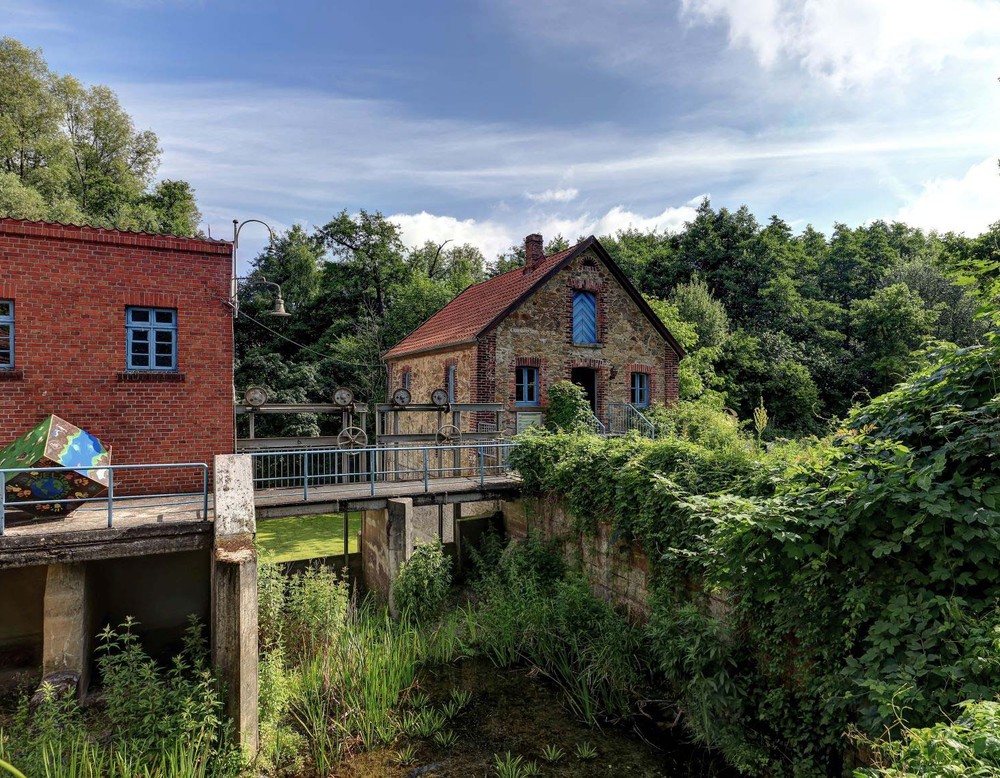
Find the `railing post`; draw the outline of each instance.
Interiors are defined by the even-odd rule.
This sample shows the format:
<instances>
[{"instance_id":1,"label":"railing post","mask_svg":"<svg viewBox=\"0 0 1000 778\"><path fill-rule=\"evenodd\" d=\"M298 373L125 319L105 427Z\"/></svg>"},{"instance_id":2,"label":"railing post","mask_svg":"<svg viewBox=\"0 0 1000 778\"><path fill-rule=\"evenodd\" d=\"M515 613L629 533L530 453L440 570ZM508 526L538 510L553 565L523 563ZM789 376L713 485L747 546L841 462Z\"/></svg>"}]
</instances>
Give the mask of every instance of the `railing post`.
<instances>
[{"instance_id":1,"label":"railing post","mask_svg":"<svg viewBox=\"0 0 1000 778\"><path fill-rule=\"evenodd\" d=\"M481 444L478 449L479 464L480 476L480 485L482 489L485 484L484 459L484 450Z\"/></svg>"},{"instance_id":2,"label":"railing post","mask_svg":"<svg viewBox=\"0 0 1000 778\"><path fill-rule=\"evenodd\" d=\"M5 535L5 523L6 501L6 475L5 471L0 470L0 536Z\"/></svg>"},{"instance_id":3,"label":"railing post","mask_svg":"<svg viewBox=\"0 0 1000 778\"><path fill-rule=\"evenodd\" d=\"M208 466L204 465L202 470L203 474L203 520L208 521Z\"/></svg>"},{"instance_id":4,"label":"railing post","mask_svg":"<svg viewBox=\"0 0 1000 778\"><path fill-rule=\"evenodd\" d=\"M429 490L429 455L428 448L424 447L422 451L423 455L423 472L424 490L426 494Z\"/></svg>"},{"instance_id":5,"label":"railing post","mask_svg":"<svg viewBox=\"0 0 1000 778\"><path fill-rule=\"evenodd\" d=\"M114 490L114 470L112 466L109 466L108 471L109 475L108 480L108 520L107 525L109 529L113 526L113 512Z\"/></svg>"},{"instance_id":6,"label":"railing post","mask_svg":"<svg viewBox=\"0 0 1000 778\"><path fill-rule=\"evenodd\" d=\"M303 453L303 486L304 500L308 502L308 492L309 470L309 452L307 451Z\"/></svg>"},{"instance_id":7,"label":"railing post","mask_svg":"<svg viewBox=\"0 0 1000 778\"><path fill-rule=\"evenodd\" d=\"M369 450L369 466L370 472L371 496L375 496L376 488L376 479L377 453L373 450Z\"/></svg>"}]
</instances>

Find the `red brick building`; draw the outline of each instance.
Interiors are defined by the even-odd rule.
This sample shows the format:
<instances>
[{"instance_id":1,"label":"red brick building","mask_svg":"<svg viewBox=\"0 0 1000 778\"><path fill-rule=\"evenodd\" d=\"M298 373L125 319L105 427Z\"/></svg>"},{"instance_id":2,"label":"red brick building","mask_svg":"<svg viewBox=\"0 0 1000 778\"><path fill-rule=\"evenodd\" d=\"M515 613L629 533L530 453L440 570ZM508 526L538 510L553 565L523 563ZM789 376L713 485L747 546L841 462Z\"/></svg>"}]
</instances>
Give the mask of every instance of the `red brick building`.
<instances>
[{"instance_id":1,"label":"red brick building","mask_svg":"<svg viewBox=\"0 0 1000 778\"><path fill-rule=\"evenodd\" d=\"M232 316L229 304L233 246L229 242L121 232L89 227L0 219L0 447L30 429L46 416L53 413L94 434L112 449L113 464L204 462L211 465L213 455L233 452ZM201 489L201 479L192 472L163 471L153 482L151 473L121 479L135 488Z\"/></svg>"},{"instance_id":2,"label":"red brick building","mask_svg":"<svg viewBox=\"0 0 1000 778\"><path fill-rule=\"evenodd\" d=\"M685 352L594 236L568 249L549 256L543 255L541 235L526 237L526 265L468 288L385 354L390 391L402 386L410 389L414 402L427 403L434 388L446 388L453 402L503 402L508 433L544 417L549 386L566 378L584 387L596 416L607 424L611 404L631 404L641 408L656 402L672 403L678 398L678 362Z\"/></svg>"}]
</instances>

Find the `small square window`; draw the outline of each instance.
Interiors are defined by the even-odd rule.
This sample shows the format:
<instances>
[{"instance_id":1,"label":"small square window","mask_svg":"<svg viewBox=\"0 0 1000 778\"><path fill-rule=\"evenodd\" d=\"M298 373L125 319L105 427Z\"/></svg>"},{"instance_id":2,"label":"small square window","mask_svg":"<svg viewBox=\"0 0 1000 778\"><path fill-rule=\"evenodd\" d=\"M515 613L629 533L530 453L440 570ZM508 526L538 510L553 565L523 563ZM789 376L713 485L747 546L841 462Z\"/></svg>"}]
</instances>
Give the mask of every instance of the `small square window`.
<instances>
[{"instance_id":1,"label":"small square window","mask_svg":"<svg viewBox=\"0 0 1000 778\"><path fill-rule=\"evenodd\" d=\"M515 368L515 406L534 406L539 404L539 371L537 367L519 366Z\"/></svg>"},{"instance_id":2,"label":"small square window","mask_svg":"<svg viewBox=\"0 0 1000 778\"><path fill-rule=\"evenodd\" d=\"M14 365L14 302L10 300L0 300L0 369L13 369Z\"/></svg>"},{"instance_id":3,"label":"small square window","mask_svg":"<svg viewBox=\"0 0 1000 778\"><path fill-rule=\"evenodd\" d=\"M176 311L171 309L141 308L129 307L126 311L126 330L127 370L175 371L177 367L177 320Z\"/></svg>"},{"instance_id":4,"label":"small square window","mask_svg":"<svg viewBox=\"0 0 1000 778\"><path fill-rule=\"evenodd\" d=\"M650 377L648 373L636 372L631 374L631 403L638 407L648 407L650 404Z\"/></svg>"}]
</instances>

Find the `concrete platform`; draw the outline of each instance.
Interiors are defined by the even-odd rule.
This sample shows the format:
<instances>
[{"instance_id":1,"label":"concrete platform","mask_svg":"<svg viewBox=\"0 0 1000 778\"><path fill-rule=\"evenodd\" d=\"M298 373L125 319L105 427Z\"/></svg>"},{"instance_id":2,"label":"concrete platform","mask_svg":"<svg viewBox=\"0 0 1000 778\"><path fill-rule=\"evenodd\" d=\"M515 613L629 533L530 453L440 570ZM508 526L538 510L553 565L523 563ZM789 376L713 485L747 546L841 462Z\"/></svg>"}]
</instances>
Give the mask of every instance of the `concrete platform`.
<instances>
[{"instance_id":1,"label":"concrete platform","mask_svg":"<svg viewBox=\"0 0 1000 778\"><path fill-rule=\"evenodd\" d=\"M214 499L210 493L206 519L202 495L150 498L116 498L112 525L109 529L107 503L98 501L84 506L61 519L37 519L8 509L5 534L0 539L0 568L190 550L210 546L214 516ZM392 498L410 497L415 506L458 503L508 498L521 492L521 479L511 475L485 477L459 477L430 479L426 489L422 480L377 483L373 496L370 482L310 487L307 500L301 488L260 490L254 493L257 518L275 518L323 513L384 508Z\"/></svg>"}]
</instances>

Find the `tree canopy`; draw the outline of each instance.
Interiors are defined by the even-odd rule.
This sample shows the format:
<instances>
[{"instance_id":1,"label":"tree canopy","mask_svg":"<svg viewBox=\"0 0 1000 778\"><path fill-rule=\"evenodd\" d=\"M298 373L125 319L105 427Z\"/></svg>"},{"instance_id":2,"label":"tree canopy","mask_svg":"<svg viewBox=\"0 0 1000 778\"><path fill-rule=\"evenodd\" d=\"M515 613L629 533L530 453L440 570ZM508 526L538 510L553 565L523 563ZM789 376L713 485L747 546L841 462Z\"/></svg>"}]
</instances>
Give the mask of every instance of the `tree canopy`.
<instances>
[{"instance_id":1,"label":"tree canopy","mask_svg":"<svg viewBox=\"0 0 1000 778\"><path fill-rule=\"evenodd\" d=\"M600 240L688 351L680 372L682 399L707 397L747 420L762 400L770 416L767 436L821 433L858 403L887 391L921 364L923 343L937 340L965 347L981 341L989 321L976 316L985 299L998 300L998 240L926 233L899 223L877 222L854 228L839 223L829 237L808 226L797 235L777 215L761 226L746 207L716 210L706 199L691 222L677 233L622 231ZM350 384L360 398L381 400L386 382L380 356L469 285L523 264L523 247L513 246L489 264L475 246L455 244L447 235L409 249L403 244L399 228L377 212L360 210L355 214L343 211L312 232L293 226L253 261L252 275L281 283L292 318L272 327L277 335L243 317L238 324L239 386L265 382L287 400L323 399L333 385ZM261 321L271 302L259 287L244 310ZM568 240L558 235L545 245L547 254L568 247Z\"/></svg>"},{"instance_id":2,"label":"tree canopy","mask_svg":"<svg viewBox=\"0 0 1000 778\"><path fill-rule=\"evenodd\" d=\"M90 224L127 230L184 235L196 235L200 218L192 188L185 181L153 181L161 156L157 136L151 130L138 130L113 91L104 85L87 86L72 76L52 73L39 50L30 49L11 37L0 38L0 215L28 219Z\"/></svg>"}]
</instances>

